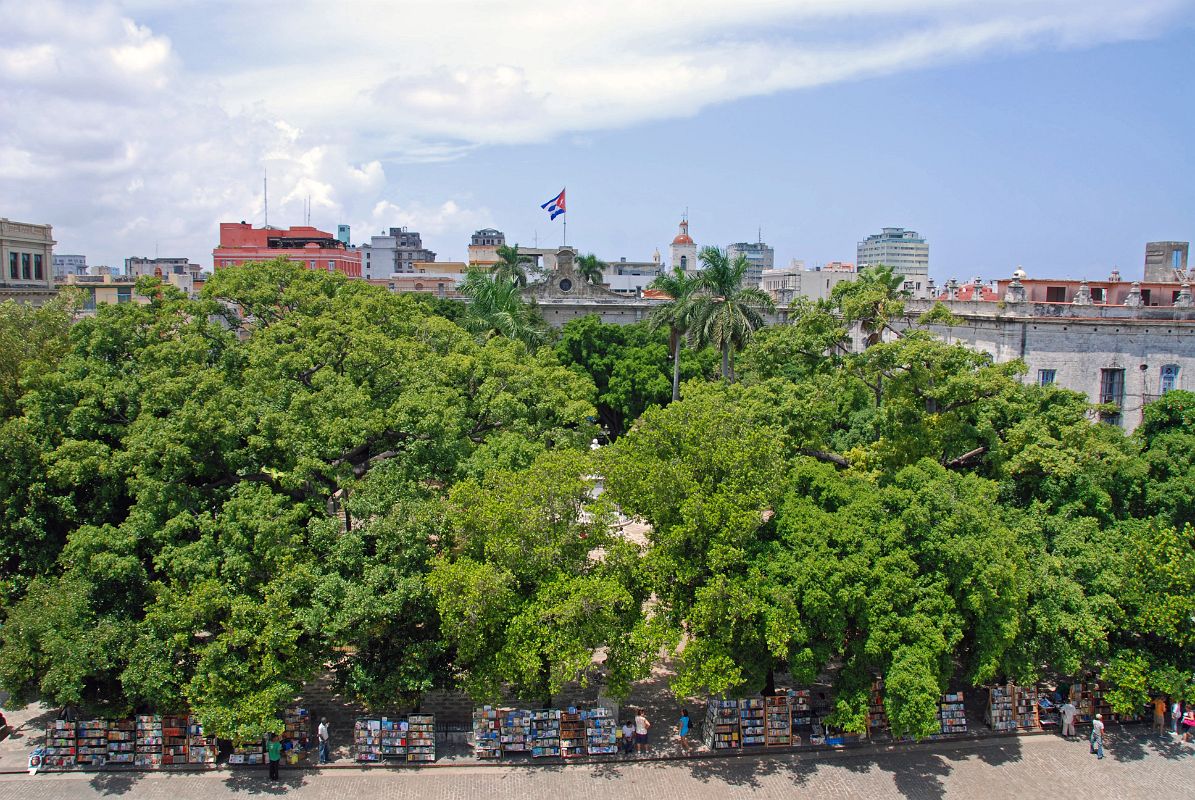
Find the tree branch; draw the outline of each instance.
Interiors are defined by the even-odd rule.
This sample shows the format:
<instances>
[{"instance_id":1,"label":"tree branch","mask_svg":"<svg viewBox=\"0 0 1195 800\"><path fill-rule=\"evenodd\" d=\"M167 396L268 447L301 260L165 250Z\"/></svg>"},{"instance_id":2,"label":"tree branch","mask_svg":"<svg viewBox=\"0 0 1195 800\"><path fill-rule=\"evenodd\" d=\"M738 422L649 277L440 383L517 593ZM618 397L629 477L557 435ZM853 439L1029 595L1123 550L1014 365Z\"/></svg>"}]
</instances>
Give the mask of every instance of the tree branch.
<instances>
[{"instance_id":1,"label":"tree branch","mask_svg":"<svg viewBox=\"0 0 1195 800\"><path fill-rule=\"evenodd\" d=\"M843 456L833 453L821 450L809 448L802 448L797 451L803 455L809 456L826 463L831 463L841 468L848 468L850 465L850 461Z\"/></svg>"},{"instance_id":2,"label":"tree branch","mask_svg":"<svg viewBox=\"0 0 1195 800\"><path fill-rule=\"evenodd\" d=\"M949 469L958 469L970 466L986 454L988 450L987 446L981 446L959 456L944 463L944 466Z\"/></svg>"}]
</instances>

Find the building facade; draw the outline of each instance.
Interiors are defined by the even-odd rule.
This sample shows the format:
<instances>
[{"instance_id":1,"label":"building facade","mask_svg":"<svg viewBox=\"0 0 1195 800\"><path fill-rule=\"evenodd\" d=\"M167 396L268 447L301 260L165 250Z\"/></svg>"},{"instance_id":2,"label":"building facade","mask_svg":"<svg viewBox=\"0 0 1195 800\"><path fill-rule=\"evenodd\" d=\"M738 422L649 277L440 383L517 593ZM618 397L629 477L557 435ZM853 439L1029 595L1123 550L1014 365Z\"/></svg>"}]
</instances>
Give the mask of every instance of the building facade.
<instances>
[{"instance_id":1,"label":"building facade","mask_svg":"<svg viewBox=\"0 0 1195 800\"><path fill-rule=\"evenodd\" d=\"M1150 242L1146 244L1144 278L1145 282L1181 282L1189 279L1188 268L1189 242L1168 241L1166 242Z\"/></svg>"},{"instance_id":2,"label":"building facade","mask_svg":"<svg viewBox=\"0 0 1195 800\"><path fill-rule=\"evenodd\" d=\"M463 262L415 262L414 271L409 273L395 273L385 278L368 279L371 284L384 287L392 292L403 292L431 294L442 299L464 299L457 289L467 273L468 265Z\"/></svg>"},{"instance_id":3,"label":"building facade","mask_svg":"<svg viewBox=\"0 0 1195 800\"><path fill-rule=\"evenodd\" d=\"M506 240L504 232L491 228L477 230L472 234L468 250L467 260L471 264L483 267L491 267L498 262L497 248L506 245Z\"/></svg>"},{"instance_id":4,"label":"building facade","mask_svg":"<svg viewBox=\"0 0 1195 800\"><path fill-rule=\"evenodd\" d=\"M53 276L53 249L52 226L47 224L26 223L0 218L0 302L9 299L39 305L52 297L55 292Z\"/></svg>"},{"instance_id":5,"label":"building facade","mask_svg":"<svg viewBox=\"0 0 1195 800\"><path fill-rule=\"evenodd\" d=\"M672 241L670 248L671 268L679 268L690 274L697 272L700 267L698 260L698 248L689 233L689 223L686 216L680 221L678 232Z\"/></svg>"},{"instance_id":6,"label":"building facade","mask_svg":"<svg viewBox=\"0 0 1195 800\"><path fill-rule=\"evenodd\" d=\"M787 268L765 270L761 276L760 288L769 294L778 307L788 307L799 297L814 301L828 299L833 289L839 282L856 280L858 274L853 264L836 262L808 269L803 261L795 260Z\"/></svg>"},{"instance_id":7,"label":"building facade","mask_svg":"<svg viewBox=\"0 0 1195 800\"><path fill-rule=\"evenodd\" d=\"M610 291L622 295L634 297L641 296L643 292L664 270L658 250L653 256L653 260L646 262L631 262L622 256L618 261L608 262L603 271L603 283Z\"/></svg>"},{"instance_id":8,"label":"building facade","mask_svg":"<svg viewBox=\"0 0 1195 800\"><path fill-rule=\"evenodd\" d=\"M73 288L82 292L84 301L80 314L93 315L102 304L138 303L143 304L150 303L150 298L136 293L135 284L140 275L113 275L110 271L104 274L90 275L67 275L61 285ZM190 295L194 290L194 285L189 274L164 273L160 276L164 282Z\"/></svg>"},{"instance_id":9,"label":"building facade","mask_svg":"<svg viewBox=\"0 0 1195 800\"><path fill-rule=\"evenodd\" d=\"M774 268L774 249L762 242L749 243L745 242L740 242L727 245L727 256L732 262L740 255L745 256L749 266L742 283L743 286L760 287L763 272Z\"/></svg>"},{"instance_id":10,"label":"building facade","mask_svg":"<svg viewBox=\"0 0 1195 800\"><path fill-rule=\"evenodd\" d=\"M186 258L176 258L166 257L160 258L130 257L125 259L124 268L125 275L134 278L145 276L157 277L181 289L189 296L195 296L203 283L203 272L200 265L191 262Z\"/></svg>"},{"instance_id":11,"label":"building facade","mask_svg":"<svg viewBox=\"0 0 1195 800\"><path fill-rule=\"evenodd\" d=\"M892 267L894 273L906 276L906 289L912 292L914 297L924 297L927 290L928 279L929 247L925 239L914 231L894 227L882 229L881 233L870 235L857 244L857 263L859 270L869 266L882 265Z\"/></svg>"},{"instance_id":12,"label":"building facade","mask_svg":"<svg viewBox=\"0 0 1195 800\"><path fill-rule=\"evenodd\" d=\"M398 228L391 227L387 234L371 237L370 244L359 247L361 259L362 273L368 279L377 279L386 278L393 274L414 272L413 264L421 262L435 262L436 253L424 248L419 232L409 231L404 227Z\"/></svg>"},{"instance_id":13,"label":"building facade","mask_svg":"<svg viewBox=\"0 0 1195 800\"><path fill-rule=\"evenodd\" d=\"M54 254L52 259L53 269L53 277L55 281L63 281L68 274L83 275L89 274L85 255L73 254Z\"/></svg>"},{"instance_id":14,"label":"building facade","mask_svg":"<svg viewBox=\"0 0 1195 800\"><path fill-rule=\"evenodd\" d=\"M286 229L271 227L255 228L246 222L220 224L220 243L213 251L213 264L216 270L244 263L270 260L281 257L304 264L310 269L340 272L350 277L361 277L361 253L349 248L330 233L308 226L297 226Z\"/></svg>"}]
</instances>

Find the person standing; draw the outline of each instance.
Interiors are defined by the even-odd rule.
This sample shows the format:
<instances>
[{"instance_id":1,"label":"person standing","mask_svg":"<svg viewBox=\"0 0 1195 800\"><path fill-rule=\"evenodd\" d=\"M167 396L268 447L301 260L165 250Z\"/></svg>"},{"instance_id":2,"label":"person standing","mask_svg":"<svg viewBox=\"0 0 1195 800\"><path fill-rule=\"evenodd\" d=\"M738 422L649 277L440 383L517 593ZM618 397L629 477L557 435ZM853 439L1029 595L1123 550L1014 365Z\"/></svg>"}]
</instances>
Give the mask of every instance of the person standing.
<instances>
[{"instance_id":1,"label":"person standing","mask_svg":"<svg viewBox=\"0 0 1195 800\"><path fill-rule=\"evenodd\" d=\"M1092 752L1097 754L1097 759L1103 759L1105 756L1103 742L1104 728L1104 724L1102 720L1102 714L1097 713L1092 723L1091 742L1091 746Z\"/></svg>"},{"instance_id":2,"label":"person standing","mask_svg":"<svg viewBox=\"0 0 1195 800\"><path fill-rule=\"evenodd\" d=\"M322 717L317 729L318 761L322 764L330 763L330 755L329 728L326 717Z\"/></svg>"},{"instance_id":3,"label":"person standing","mask_svg":"<svg viewBox=\"0 0 1195 800\"><path fill-rule=\"evenodd\" d=\"M1165 733L1166 704L1165 700L1161 695L1154 699L1153 708L1154 706L1154 726L1157 730L1158 734L1161 735Z\"/></svg>"},{"instance_id":4,"label":"person standing","mask_svg":"<svg viewBox=\"0 0 1195 800\"><path fill-rule=\"evenodd\" d=\"M269 779L275 781L279 780L279 768L282 750L282 746L277 734L272 734L267 745L267 755L269 767Z\"/></svg>"},{"instance_id":5,"label":"person standing","mask_svg":"<svg viewBox=\"0 0 1195 800\"><path fill-rule=\"evenodd\" d=\"M1190 705L1186 706L1182 718L1182 724L1183 728L1182 741L1188 743L1191 739L1192 731L1195 730L1195 710Z\"/></svg>"},{"instance_id":6,"label":"person standing","mask_svg":"<svg viewBox=\"0 0 1195 800\"><path fill-rule=\"evenodd\" d=\"M1182 702L1176 698L1172 701L1171 708L1171 724L1172 734L1177 736L1179 732L1180 721L1182 716L1183 707Z\"/></svg>"},{"instance_id":7,"label":"person standing","mask_svg":"<svg viewBox=\"0 0 1195 800\"><path fill-rule=\"evenodd\" d=\"M648 735L651 725L650 721L646 717L642 709L637 709L634 721L634 726L636 750L639 754L643 754L647 752L648 746Z\"/></svg>"},{"instance_id":8,"label":"person standing","mask_svg":"<svg viewBox=\"0 0 1195 800\"><path fill-rule=\"evenodd\" d=\"M678 726L678 737L681 748L687 753L691 753L693 748L693 743L690 738L691 723L688 711L682 708Z\"/></svg>"},{"instance_id":9,"label":"person standing","mask_svg":"<svg viewBox=\"0 0 1195 800\"><path fill-rule=\"evenodd\" d=\"M1061 735L1065 737L1076 736L1075 731L1074 720L1077 710L1073 703L1068 699L1059 709L1061 724Z\"/></svg>"}]
</instances>

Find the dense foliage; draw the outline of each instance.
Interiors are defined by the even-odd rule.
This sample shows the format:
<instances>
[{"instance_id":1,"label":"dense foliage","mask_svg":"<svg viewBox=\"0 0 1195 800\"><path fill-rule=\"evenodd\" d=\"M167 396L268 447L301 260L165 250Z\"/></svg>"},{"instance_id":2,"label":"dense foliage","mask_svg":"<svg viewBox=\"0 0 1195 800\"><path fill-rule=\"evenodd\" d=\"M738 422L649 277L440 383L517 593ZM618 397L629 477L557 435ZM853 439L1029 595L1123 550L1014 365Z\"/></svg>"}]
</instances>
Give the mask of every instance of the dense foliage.
<instances>
[{"instance_id":1,"label":"dense foliage","mask_svg":"<svg viewBox=\"0 0 1195 800\"><path fill-rule=\"evenodd\" d=\"M280 261L219 271L197 302L146 282L147 303L106 306L70 326L70 307L0 308L0 614L0 686L15 697L114 713L191 708L219 735L246 740L278 727L277 713L309 679L331 669L346 692L375 707L413 699L435 686L458 686L487 701L506 690L542 702L571 681L601 680L614 696L645 675L663 648L677 655L676 694L760 692L782 671L800 683L831 674L841 728L862 731L870 681L883 674L893 731L920 737L936 730L935 700L948 686L1095 674L1114 684L1113 707L1127 711L1157 692L1190 697L1195 644L1195 395L1175 390L1149 406L1135 435L1093 421L1091 406L1076 393L1022 384L1020 367L937 339L904 315L898 286L882 272L836 288L831 304L794 306L790 324L755 331L751 296L705 281L705 310L676 302L653 323L617 327L590 317L569 322L553 343L510 277L474 274L467 307L428 302ZM637 547L612 532L613 508L651 523L648 546ZM617 441L594 456L588 449L601 424ZM678 362L684 398L674 401L672 372ZM605 476L605 495L593 499L594 474Z\"/></svg>"}]
</instances>

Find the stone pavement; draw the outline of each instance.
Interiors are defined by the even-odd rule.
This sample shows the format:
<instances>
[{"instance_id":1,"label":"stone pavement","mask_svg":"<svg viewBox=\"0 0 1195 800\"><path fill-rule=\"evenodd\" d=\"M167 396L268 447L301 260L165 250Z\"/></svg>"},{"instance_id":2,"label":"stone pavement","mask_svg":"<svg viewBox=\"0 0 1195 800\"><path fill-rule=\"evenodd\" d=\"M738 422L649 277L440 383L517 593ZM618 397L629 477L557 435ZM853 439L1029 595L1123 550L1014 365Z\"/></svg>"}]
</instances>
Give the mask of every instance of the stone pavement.
<instances>
[{"instance_id":1,"label":"stone pavement","mask_svg":"<svg viewBox=\"0 0 1195 800\"><path fill-rule=\"evenodd\" d=\"M1081 739L1068 741L1052 735L990 739L950 744L941 742L827 753L642 762L618 761L603 764L542 767L506 766L456 766L398 769L339 769L317 772L284 771L282 783L270 784L262 771L216 771L186 774L140 773L0 775L0 800L78 800L126 795L139 800L192 800L254 796L294 797L298 800L343 800L347 797L419 798L423 800L483 798L490 800L589 796L709 800L750 796L761 798L907 798L911 800L939 800L943 798L1073 798L1077 800L1146 798L1160 800L1195 797L1195 747L1164 737L1121 733L1109 739L1109 758L1097 762Z\"/></svg>"}]
</instances>

